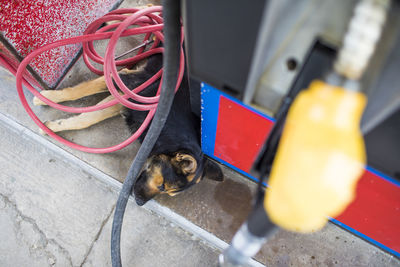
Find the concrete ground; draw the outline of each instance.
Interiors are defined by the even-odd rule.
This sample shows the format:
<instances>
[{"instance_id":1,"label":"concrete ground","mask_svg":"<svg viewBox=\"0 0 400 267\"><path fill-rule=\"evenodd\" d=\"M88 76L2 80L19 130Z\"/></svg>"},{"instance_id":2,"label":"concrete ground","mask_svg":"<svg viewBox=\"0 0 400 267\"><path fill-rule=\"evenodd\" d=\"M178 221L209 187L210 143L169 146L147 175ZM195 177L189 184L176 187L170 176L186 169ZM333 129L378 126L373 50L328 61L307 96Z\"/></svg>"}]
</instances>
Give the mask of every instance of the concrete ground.
<instances>
[{"instance_id":1,"label":"concrete ground","mask_svg":"<svg viewBox=\"0 0 400 267\"><path fill-rule=\"evenodd\" d=\"M112 216L119 191L107 179L99 180L100 172L92 169L72 156L21 126L0 115L0 132L2 143L0 158L1 169L0 182L0 229L0 266L111 266L109 253ZM193 234L183 230L171 221L149 210L140 208L130 201L127 209L122 236L122 253L124 266L214 266L219 251Z\"/></svg>"},{"instance_id":2,"label":"concrete ground","mask_svg":"<svg viewBox=\"0 0 400 267\"><path fill-rule=\"evenodd\" d=\"M37 126L33 123L22 108L15 89L15 79L10 73L0 68L0 169L0 266L110 266L110 231L115 204L121 184L139 146L137 142L124 149L114 153L103 155L88 154L70 149L47 137L39 135ZM175 197L160 196L143 207L137 207L134 201L129 201L124 221L122 237L123 266L215 266L218 253L226 246L251 209L251 201L256 185L240 175L225 168L226 181L222 183L207 180ZM256 260L269 266L400 266L400 260L332 224L328 224L322 231L307 235L296 234L281 230L263 247ZM85 130L65 132L62 136L81 144L99 147L114 144L127 138L128 132L121 117L115 117ZM94 77L79 60L62 83L61 87L70 86ZM44 120L60 118L67 115L47 107L34 107L34 111ZM95 99L85 99L77 105L93 104L105 95L101 95ZM129 39L121 47L132 47L133 40ZM124 6L134 5L135 1L124 1ZM252 266L260 266L254 261ZM30 102L33 96L27 95Z\"/></svg>"}]
</instances>

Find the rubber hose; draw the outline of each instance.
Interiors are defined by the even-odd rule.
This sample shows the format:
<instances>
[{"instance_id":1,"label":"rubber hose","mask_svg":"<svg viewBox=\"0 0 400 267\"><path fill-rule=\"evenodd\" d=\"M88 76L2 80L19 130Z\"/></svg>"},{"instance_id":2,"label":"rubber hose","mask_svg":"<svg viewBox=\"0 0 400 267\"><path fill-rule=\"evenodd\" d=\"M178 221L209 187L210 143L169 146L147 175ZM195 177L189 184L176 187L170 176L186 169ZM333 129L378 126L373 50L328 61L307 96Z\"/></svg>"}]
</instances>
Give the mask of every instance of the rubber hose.
<instances>
[{"instance_id":1,"label":"rubber hose","mask_svg":"<svg viewBox=\"0 0 400 267\"><path fill-rule=\"evenodd\" d=\"M165 50L163 58L163 64L164 74L158 107L148 132L129 170L126 178L124 182L118 198L115 210L112 228L111 239L111 258L113 267L122 267L121 262L120 242L123 219L128 199L140 171L151 151L167 119L173 100L178 73L180 53L180 36L181 32L180 13L180 1L176 0L163 0L163 7L164 27L165 43L164 41Z\"/></svg>"}]
</instances>

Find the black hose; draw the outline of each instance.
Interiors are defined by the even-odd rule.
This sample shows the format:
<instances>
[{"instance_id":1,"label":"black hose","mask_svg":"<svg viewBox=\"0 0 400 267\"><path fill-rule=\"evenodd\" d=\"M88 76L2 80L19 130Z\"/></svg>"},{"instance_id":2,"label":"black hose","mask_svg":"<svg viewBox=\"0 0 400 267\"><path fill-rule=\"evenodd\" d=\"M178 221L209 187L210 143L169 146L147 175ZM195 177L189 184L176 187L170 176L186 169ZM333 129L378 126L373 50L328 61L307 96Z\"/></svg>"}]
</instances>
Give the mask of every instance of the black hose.
<instances>
[{"instance_id":1,"label":"black hose","mask_svg":"<svg viewBox=\"0 0 400 267\"><path fill-rule=\"evenodd\" d=\"M180 36L181 32L180 13L180 0L163 0L164 38L163 73L163 80L158 107L147 134L129 170L126 178L124 182L118 198L115 210L112 228L111 239L111 258L113 267L121 267L120 241L122 224L126 206L133 186L141 169L148 157L166 122L174 97L174 89L176 85L178 75L180 52Z\"/></svg>"},{"instance_id":2,"label":"black hose","mask_svg":"<svg viewBox=\"0 0 400 267\"><path fill-rule=\"evenodd\" d=\"M254 236L261 238L269 237L270 236L275 233L278 228L270 219L264 207L264 205L263 201L258 201L253 207L252 211L249 215L247 219L247 224L249 232Z\"/></svg>"}]
</instances>

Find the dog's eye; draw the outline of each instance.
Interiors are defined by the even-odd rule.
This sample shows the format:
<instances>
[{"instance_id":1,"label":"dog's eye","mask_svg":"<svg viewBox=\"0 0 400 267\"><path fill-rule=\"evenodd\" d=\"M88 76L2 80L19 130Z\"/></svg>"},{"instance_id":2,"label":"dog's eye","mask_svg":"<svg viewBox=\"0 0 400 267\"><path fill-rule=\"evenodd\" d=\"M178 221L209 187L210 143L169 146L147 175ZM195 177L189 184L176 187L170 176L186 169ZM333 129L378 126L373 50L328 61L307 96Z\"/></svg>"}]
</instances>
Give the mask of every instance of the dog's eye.
<instances>
[{"instance_id":1,"label":"dog's eye","mask_svg":"<svg viewBox=\"0 0 400 267\"><path fill-rule=\"evenodd\" d=\"M149 162L146 162L144 168L146 171L150 171L150 168L151 166Z\"/></svg>"},{"instance_id":2,"label":"dog's eye","mask_svg":"<svg viewBox=\"0 0 400 267\"><path fill-rule=\"evenodd\" d=\"M157 187L160 191L165 191L165 186L163 183L162 185Z\"/></svg>"}]
</instances>

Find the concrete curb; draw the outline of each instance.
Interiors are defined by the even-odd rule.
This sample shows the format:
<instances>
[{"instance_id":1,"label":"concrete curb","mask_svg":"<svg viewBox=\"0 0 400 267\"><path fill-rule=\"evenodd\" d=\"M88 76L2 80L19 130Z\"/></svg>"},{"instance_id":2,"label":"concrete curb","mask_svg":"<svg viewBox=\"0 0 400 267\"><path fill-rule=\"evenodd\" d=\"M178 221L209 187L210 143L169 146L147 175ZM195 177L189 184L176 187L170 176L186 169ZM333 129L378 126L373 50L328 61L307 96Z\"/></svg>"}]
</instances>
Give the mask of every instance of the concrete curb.
<instances>
[{"instance_id":1,"label":"concrete curb","mask_svg":"<svg viewBox=\"0 0 400 267\"><path fill-rule=\"evenodd\" d=\"M76 165L100 181L110 186L117 192L122 188L122 184L115 179L96 168L83 161L50 141L46 138L36 133L15 121L6 115L0 112L0 123L9 127L12 131L31 139L58 154L72 163ZM157 201L152 200L145 204L144 208L153 212L173 223L202 240L212 247L221 250L223 250L228 247L228 244L211 233L206 231L170 209L159 204ZM254 267L259 267L266 266L252 259L247 265ZM129 200L134 204L134 198L131 196Z\"/></svg>"}]
</instances>

